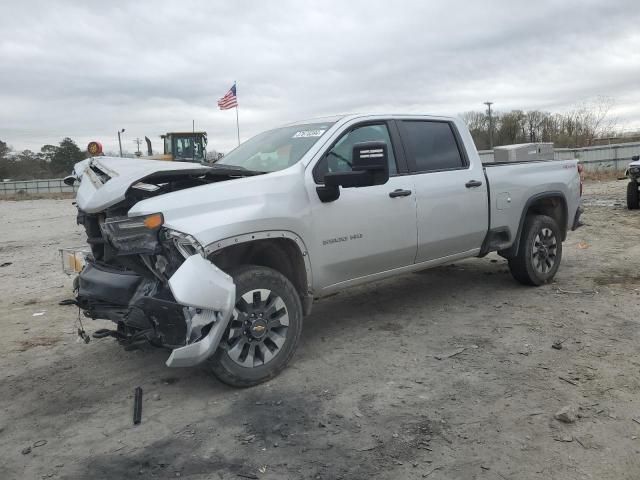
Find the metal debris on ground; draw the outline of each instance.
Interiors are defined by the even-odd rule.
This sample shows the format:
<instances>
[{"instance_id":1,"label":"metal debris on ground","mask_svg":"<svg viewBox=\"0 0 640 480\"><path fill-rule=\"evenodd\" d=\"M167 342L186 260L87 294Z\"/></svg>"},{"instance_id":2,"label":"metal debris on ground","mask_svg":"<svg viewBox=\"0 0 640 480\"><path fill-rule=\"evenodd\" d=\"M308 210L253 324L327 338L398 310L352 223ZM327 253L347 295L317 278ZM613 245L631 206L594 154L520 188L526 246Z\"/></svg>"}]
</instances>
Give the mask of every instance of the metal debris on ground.
<instances>
[{"instance_id":1,"label":"metal debris on ground","mask_svg":"<svg viewBox=\"0 0 640 480\"><path fill-rule=\"evenodd\" d=\"M136 387L134 395L134 405L133 422L135 426L141 423L142 405L142 394L143 392L141 387Z\"/></svg>"}]
</instances>

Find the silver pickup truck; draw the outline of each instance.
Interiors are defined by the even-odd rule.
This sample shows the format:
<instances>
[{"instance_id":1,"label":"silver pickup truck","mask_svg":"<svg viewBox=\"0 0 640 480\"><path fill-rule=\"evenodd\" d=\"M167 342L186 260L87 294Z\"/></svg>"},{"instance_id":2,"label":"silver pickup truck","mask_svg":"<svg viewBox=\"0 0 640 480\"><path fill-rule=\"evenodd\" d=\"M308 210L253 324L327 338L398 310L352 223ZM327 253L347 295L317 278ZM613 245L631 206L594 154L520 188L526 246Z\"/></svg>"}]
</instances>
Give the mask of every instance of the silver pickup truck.
<instances>
[{"instance_id":1,"label":"silver pickup truck","mask_svg":"<svg viewBox=\"0 0 640 480\"><path fill-rule=\"evenodd\" d=\"M578 225L581 183L576 160L482 164L466 126L457 118L414 115L349 115L298 122L256 135L211 166L97 156L77 164L67 183L80 182L77 194L78 221L86 230L91 251L77 278L75 302L87 317L113 320L118 328L96 332L100 336L112 336L129 348L144 342L170 349L168 367L190 366L207 362L219 380L234 386L251 386L273 377L290 361L299 340L304 316L310 313L313 301L344 288L495 251L507 259L515 280L531 286L551 281L559 268L566 233Z\"/></svg>"}]
</instances>

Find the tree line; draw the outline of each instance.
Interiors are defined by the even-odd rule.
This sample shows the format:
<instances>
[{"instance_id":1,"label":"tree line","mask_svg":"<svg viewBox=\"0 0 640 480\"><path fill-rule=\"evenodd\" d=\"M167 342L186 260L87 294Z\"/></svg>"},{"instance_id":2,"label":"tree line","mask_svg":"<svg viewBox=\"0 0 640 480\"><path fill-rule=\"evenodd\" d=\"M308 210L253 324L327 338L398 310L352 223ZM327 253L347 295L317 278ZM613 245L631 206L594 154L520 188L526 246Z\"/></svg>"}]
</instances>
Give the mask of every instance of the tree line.
<instances>
[{"instance_id":1,"label":"tree line","mask_svg":"<svg viewBox=\"0 0 640 480\"><path fill-rule=\"evenodd\" d=\"M75 163L87 158L87 152L81 150L71 138L64 138L57 146L48 144L42 146L39 152L34 152L30 150L24 150L20 152L13 152L6 142L0 141L0 179L23 180L64 177L70 174Z\"/></svg>"},{"instance_id":2,"label":"tree line","mask_svg":"<svg viewBox=\"0 0 640 480\"><path fill-rule=\"evenodd\" d=\"M477 148L481 150L491 149L491 142L494 146L533 142L553 142L555 147L584 147L594 145L598 139L613 136L617 133L615 129L615 120L610 118L609 113L612 106L612 100L607 98L599 98L582 104L565 113L553 113L536 110L526 111L516 109L506 113L492 112L491 121L487 112L469 111L461 115L471 133Z\"/></svg>"}]
</instances>

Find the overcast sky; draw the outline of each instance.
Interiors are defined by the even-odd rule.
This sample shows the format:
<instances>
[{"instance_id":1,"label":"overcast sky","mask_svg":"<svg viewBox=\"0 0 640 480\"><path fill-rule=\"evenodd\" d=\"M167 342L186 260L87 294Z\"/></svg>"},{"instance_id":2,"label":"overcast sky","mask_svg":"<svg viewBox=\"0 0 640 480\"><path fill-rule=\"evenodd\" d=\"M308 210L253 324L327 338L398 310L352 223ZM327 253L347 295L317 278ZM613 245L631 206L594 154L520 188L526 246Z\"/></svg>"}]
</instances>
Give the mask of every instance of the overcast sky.
<instances>
[{"instance_id":1,"label":"overcast sky","mask_svg":"<svg viewBox=\"0 0 640 480\"><path fill-rule=\"evenodd\" d=\"M335 113L374 111L451 114L483 109L482 101L493 100L495 109L506 111L514 108L563 111L594 96L610 96L615 102L613 114L622 128L640 128L640 4L636 1L486 1L251 1L54 1L4 0L0 16L0 139L19 150L27 148L38 150L43 143L57 143L67 135L84 148L91 139L101 140L107 150L117 150L117 130L124 127L123 146L133 152L135 138L149 136L159 149L159 135L170 130L190 130L193 118L197 128L209 132L209 149L227 151L235 145L235 111L218 111L216 101L237 80L241 139L284 122Z\"/></svg>"}]
</instances>

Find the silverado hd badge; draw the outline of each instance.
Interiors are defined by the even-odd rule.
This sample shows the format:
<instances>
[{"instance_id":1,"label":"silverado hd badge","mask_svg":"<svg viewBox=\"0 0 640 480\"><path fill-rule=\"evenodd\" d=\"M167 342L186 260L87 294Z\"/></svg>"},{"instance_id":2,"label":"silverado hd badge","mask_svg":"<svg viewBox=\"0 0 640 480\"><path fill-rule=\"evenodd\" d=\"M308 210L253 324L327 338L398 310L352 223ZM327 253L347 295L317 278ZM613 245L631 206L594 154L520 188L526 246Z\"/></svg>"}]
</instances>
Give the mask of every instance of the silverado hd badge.
<instances>
[{"instance_id":1,"label":"silverado hd badge","mask_svg":"<svg viewBox=\"0 0 640 480\"><path fill-rule=\"evenodd\" d=\"M355 240L363 238L363 234L359 233L354 233L356 234L351 234L347 236L342 236L324 240L322 242L323 246L325 246L331 244L339 243L344 242L351 240Z\"/></svg>"}]
</instances>

